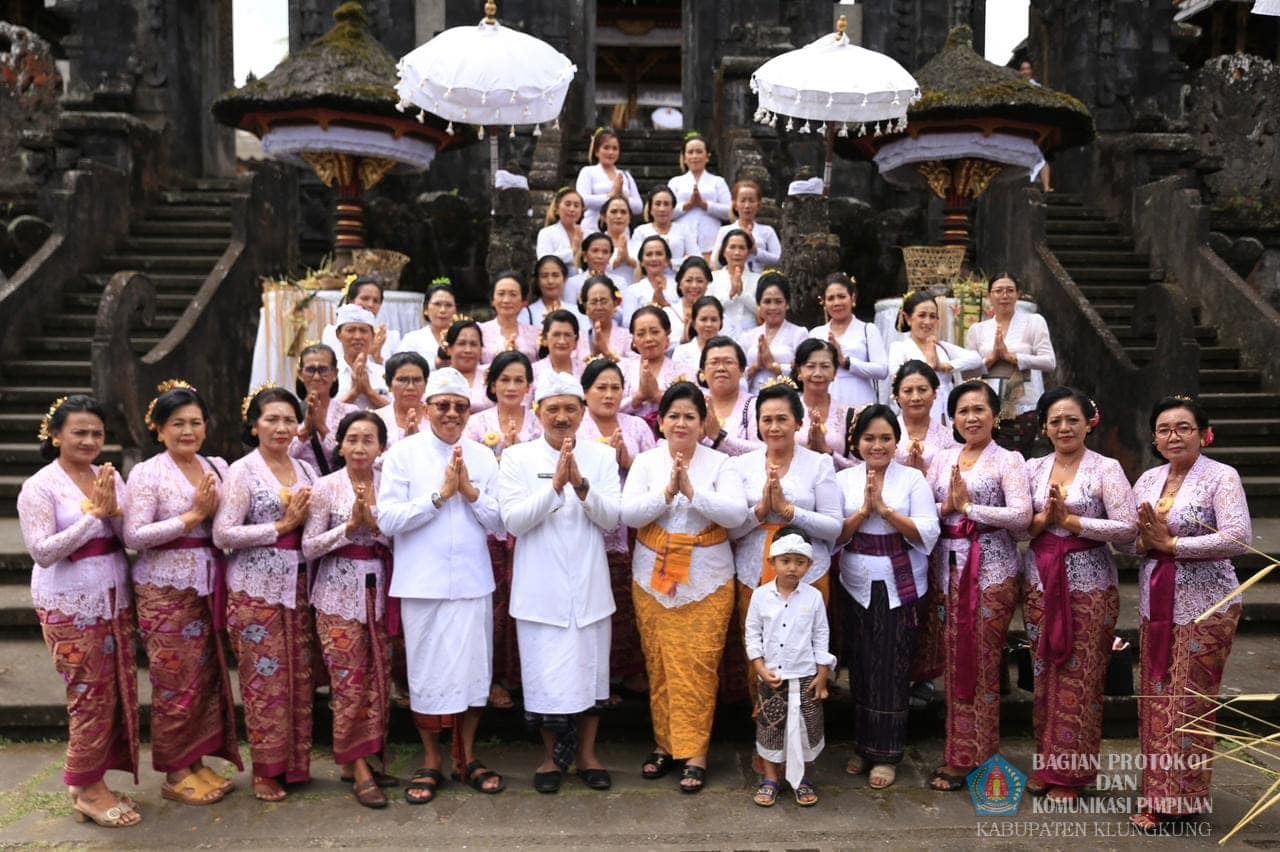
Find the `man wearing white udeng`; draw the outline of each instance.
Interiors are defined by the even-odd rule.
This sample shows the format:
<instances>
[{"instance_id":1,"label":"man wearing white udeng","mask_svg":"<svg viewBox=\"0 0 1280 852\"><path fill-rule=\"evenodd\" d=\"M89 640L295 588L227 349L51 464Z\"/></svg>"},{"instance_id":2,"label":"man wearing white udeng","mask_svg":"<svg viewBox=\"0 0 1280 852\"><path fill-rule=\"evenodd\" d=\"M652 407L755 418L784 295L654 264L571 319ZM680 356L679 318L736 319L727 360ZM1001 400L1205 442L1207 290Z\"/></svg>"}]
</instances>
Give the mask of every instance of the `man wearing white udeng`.
<instances>
[{"instance_id":1,"label":"man wearing white udeng","mask_svg":"<svg viewBox=\"0 0 1280 852\"><path fill-rule=\"evenodd\" d=\"M439 734L445 727L453 727L454 777L487 794L503 790L503 779L474 758L473 748L482 708L486 707L492 676L494 582L487 545L487 534L504 534L497 501L498 468L491 449L461 436L469 415L471 387L465 377L452 367L432 372L424 396L429 427L397 442L384 457L378 499L378 522L385 535L393 537L396 566L389 593L401 602L413 716L425 749L424 761L405 791L409 804L429 803L443 780Z\"/></svg>"},{"instance_id":2,"label":"man wearing white udeng","mask_svg":"<svg viewBox=\"0 0 1280 852\"><path fill-rule=\"evenodd\" d=\"M526 719L540 728L545 750L544 760L535 772L534 786L539 792L556 793L570 764L576 764L578 777L591 789L608 790L612 780L594 752L599 720L597 706L609 696L610 617L615 610L603 534L620 523L621 487L614 448L597 442L573 442L586 408L581 384L569 374L553 373L539 384L534 399L544 438L509 447L502 454L500 473L501 513L507 531L515 537L510 615L516 620Z\"/></svg>"}]
</instances>

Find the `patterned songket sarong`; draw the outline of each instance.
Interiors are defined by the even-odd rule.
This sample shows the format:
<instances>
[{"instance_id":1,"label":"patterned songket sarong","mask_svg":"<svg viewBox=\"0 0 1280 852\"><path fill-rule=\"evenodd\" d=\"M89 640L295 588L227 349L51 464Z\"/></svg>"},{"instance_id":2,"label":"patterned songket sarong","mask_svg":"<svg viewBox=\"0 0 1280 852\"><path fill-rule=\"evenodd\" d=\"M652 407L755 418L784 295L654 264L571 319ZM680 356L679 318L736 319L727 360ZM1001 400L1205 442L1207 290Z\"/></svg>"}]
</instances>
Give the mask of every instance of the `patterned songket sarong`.
<instances>
[{"instance_id":1,"label":"patterned songket sarong","mask_svg":"<svg viewBox=\"0 0 1280 852\"><path fill-rule=\"evenodd\" d=\"M212 629L211 598L199 595L196 591L141 584L134 588L139 625L145 641L152 687L151 733L153 766L159 772L176 772L187 768L206 756L221 757L242 770L228 663L225 633Z\"/></svg>"},{"instance_id":2,"label":"patterned songket sarong","mask_svg":"<svg viewBox=\"0 0 1280 852\"><path fill-rule=\"evenodd\" d=\"M119 610L113 619L88 620L69 616L55 610L37 610L45 642L53 657L55 667L66 683L69 737L63 780L69 786L84 787L100 782L108 770L122 770L132 773L137 784L139 759L139 731L136 663L133 645L134 628L132 610Z\"/></svg>"},{"instance_id":3,"label":"patterned songket sarong","mask_svg":"<svg viewBox=\"0 0 1280 852\"><path fill-rule=\"evenodd\" d=\"M390 655L385 625L376 618L376 587L366 587L367 624L316 611L316 625L325 664L330 676L334 758L339 765L346 765L358 759L381 755L384 748L388 725L390 678Z\"/></svg>"},{"instance_id":4,"label":"patterned songket sarong","mask_svg":"<svg viewBox=\"0 0 1280 852\"><path fill-rule=\"evenodd\" d=\"M955 657L961 644L957 618L947 618L945 625L947 718L944 763L958 769L975 768L998 751L1000 736L1000 671L1004 664L1004 648L1009 623L1019 600L1020 581L1014 578L980 590L972 640L976 652L974 694L972 700L962 700L958 694L957 661ZM961 605L960 567L953 567L949 584L948 613L956 612Z\"/></svg>"},{"instance_id":5,"label":"patterned songket sarong","mask_svg":"<svg viewBox=\"0 0 1280 852\"><path fill-rule=\"evenodd\" d=\"M518 689L521 685L520 662L515 622L509 615L512 578L512 556L515 539L509 536L501 539L491 535L487 541L494 574L495 588L493 595L493 622L494 626L493 675L494 681L508 689Z\"/></svg>"},{"instance_id":6,"label":"patterned songket sarong","mask_svg":"<svg viewBox=\"0 0 1280 852\"><path fill-rule=\"evenodd\" d=\"M1164 814L1190 814L1210 810L1211 759L1215 745L1213 736L1180 732L1179 728L1197 719L1201 728L1212 729L1216 719L1215 702L1196 697L1193 693L1216 697L1241 613L1240 605L1232 605L1197 624L1173 624L1168 670L1164 677L1155 677L1148 671L1149 619L1143 618L1140 631L1142 658L1140 685L1140 741L1146 763L1142 777L1142 793L1149 809Z\"/></svg>"},{"instance_id":7,"label":"patterned songket sarong","mask_svg":"<svg viewBox=\"0 0 1280 852\"><path fill-rule=\"evenodd\" d=\"M312 621L309 603L306 571L298 570L295 608L268 604L243 592L232 590L229 596L228 629L235 645L245 718L255 777L274 778L284 775L287 783L300 783L310 779L310 755L312 744L313 690L311 647Z\"/></svg>"},{"instance_id":8,"label":"patterned songket sarong","mask_svg":"<svg viewBox=\"0 0 1280 852\"><path fill-rule=\"evenodd\" d=\"M789 757L793 757L792 764L800 764L799 771L803 778L803 764L814 761L824 747L824 720L822 702L815 700L809 690L815 676L785 680L777 691L762 681L758 686L760 706L756 719L757 753L766 760L776 764L787 765ZM788 765L788 778L794 774L796 767ZM793 718L797 709L799 718Z\"/></svg>"},{"instance_id":9,"label":"patterned songket sarong","mask_svg":"<svg viewBox=\"0 0 1280 852\"><path fill-rule=\"evenodd\" d=\"M1028 584L1023 603L1034 663L1034 704L1033 719L1038 754L1034 778L1048 785L1082 788L1094 783L1097 774L1093 767L1101 745L1104 683L1110 659L1120 599L1116 587L1089 592L1071 591L1070 612L1073 639L1069 658L1060 666L1044 659L1039 645L1046 640L1040 626L1045 622L1045 593Z\"/></svg>"},{"instance_id":10,"label":"patterned songket sarong","mask_svg":"<svg viewBox=\"0 0 1280 852\"><path fill-rule=\"evenodd\" d=\"M650 684L650 705L656 741L660 748L681 760L706 754L709 748L718 684L718 669L725 644L726 631L734 608L734 583L727 583L701 601L668 609L639 586L633 585L632 592Z\"/></svg>"}]
</instances>

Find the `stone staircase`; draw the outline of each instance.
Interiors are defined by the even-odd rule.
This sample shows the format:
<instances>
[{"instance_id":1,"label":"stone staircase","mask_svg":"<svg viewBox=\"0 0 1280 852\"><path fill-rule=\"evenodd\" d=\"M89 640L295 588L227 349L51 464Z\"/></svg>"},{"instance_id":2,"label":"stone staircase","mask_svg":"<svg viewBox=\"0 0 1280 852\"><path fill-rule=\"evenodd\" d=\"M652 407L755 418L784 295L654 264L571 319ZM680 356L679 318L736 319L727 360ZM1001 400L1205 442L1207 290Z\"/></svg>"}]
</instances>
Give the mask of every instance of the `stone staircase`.
<instances>
[{"instance_id":1,"label":"stone staircase","mask_svg":"<svg viewBox=\"0 0 1280 852\"><path fill-rule=\"evenodd\" d=\"M1280 394L1263 388L1259 371L1242 367L1240 350L1220 342L1215 327L1199 324L1198 313L1195 335L1201 349L1199 398L1212 418L1216 441L1206 454L1239 470L1253 516L1280 518ZM1077 197L1055 192L1046 196L1048 202L1046 232L1049 247L1137 366L1150 364L1155 342L1135 336L1130 323L1138 296L1149 282L1163 278L1161 271L1153 270L1148 256L1135 251L1133 240L1100 210L1088 207Z\"/></svg>"},{"instance_id":2,"label":"stone staircase","mask_svg":"<svg viewBox=\"0 0 1280 852\"><path fill-rule=\"evenodd\" d=\"M182 184L160 193L111 254L104 255L94 270L66 284L60 309L45 317L41 334L28 339L18 357L4 364L0 387L0 518L16 517L16 497L24 479L43 465L35 438L41 418L54 398L73 393L91 393L92 368L90 354L98 307L104 288L116 272L127 269L145 271L156 285L156 320L152 328L139 331L132 339L137 352L145 352L157 343L182 314L231 240L231 180L203 179ZM102 457L119 465L121 447L109 441Z\"/></svg>"},{"instance_id":3,"label":"stone staircase","mask_svg":"<svg viewBox=\"0 0 1280 852\"><path fill-rule=\"evenodd\" d=\"M632 174L642 195L647 198L648 192L657 187L666 184L668 180L681 172L679 161L683 132L678 130L651 130L627 130L618 132L621 150L620 167ZM574 184L581 168L588 164L589 137L570 141L567 156L566 184ZM713 161L710 168L714 172L719 173ZM638 219L632 225L639 225Z\"/></svg>"}]
</instances>

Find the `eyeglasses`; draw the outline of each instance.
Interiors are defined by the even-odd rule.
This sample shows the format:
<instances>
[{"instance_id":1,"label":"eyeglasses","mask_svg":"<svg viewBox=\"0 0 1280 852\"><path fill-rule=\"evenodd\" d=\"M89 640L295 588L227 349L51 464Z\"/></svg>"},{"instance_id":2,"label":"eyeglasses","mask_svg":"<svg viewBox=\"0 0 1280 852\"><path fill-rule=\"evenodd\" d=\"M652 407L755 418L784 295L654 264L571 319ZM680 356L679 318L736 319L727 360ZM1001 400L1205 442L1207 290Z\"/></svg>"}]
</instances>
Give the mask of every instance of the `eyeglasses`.
<instances>
[{"instance_id":1,"label":"eyeglasses","mask_svg":"<svg viewBox=\"0 0 1280 852\"><path fill-rule=\"evenodd\" d=\"M616 299L609 297L603 297L599 298L591 298L586 300L586 305L595 307L602 306L607 306L615 304Z\"/></svg>"},{"instance_id":2,"label":"eyeglasses","mask_svg":"<svg viewBox=\"0 0 1280 852\"><path fill-rule=\"evenodd\" d=\"M322 377L332 375L334 371L333 367L310 365L301 368L301 373L307 376L314 377Z\"/></svg>"},{"instance_id":3,"label":"eyeglasses","mask_svg":"<svg viewBox=\"0 0 1280 852\"><path fill-rule=\"evenodd\" d=\"M461 415L467 413L470 407L470 402L461 402L434 401L430 403L440 415L446 415L451 412Z\"/></svg>"},{"instance_id":4,"label":"eyeglasses","mask_svg":"<svg viewBox=\"0 0 1280 852\"><path fill-rule=\"evenodd\" d=\"M1176 433L1180 438L1186 438L1198 431L1198 428L1190 424L1183 423L1173 427L1163 426L1156 428L1155 435L1158 439L1166 440Z\"/></svg>"},{"instance_id":5,"label":"eyeglasses","mask_svg":"<svg viewBox=\"0 0 1280 852\"><path fill-rule=\"evenodd\" d=\"M424 377L420 376L412 377L398 376L393 379L393 383L403 387L411 387L425 385L426 381Z\"/></svg>"}]
</instances>

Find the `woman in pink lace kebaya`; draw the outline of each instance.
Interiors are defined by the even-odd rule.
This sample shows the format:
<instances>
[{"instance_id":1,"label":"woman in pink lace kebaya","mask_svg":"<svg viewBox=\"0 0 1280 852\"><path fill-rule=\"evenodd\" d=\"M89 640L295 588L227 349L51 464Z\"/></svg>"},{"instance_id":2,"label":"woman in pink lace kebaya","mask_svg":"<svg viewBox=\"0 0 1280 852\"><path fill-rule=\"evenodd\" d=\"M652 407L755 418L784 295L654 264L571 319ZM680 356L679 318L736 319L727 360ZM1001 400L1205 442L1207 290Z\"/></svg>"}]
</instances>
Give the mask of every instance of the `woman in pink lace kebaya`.
<instances>
[{"instance_id":1,"label":"woman in pink lace kebaya","mask_svg":"<svg viewBox=\"0 0 1280 852\"><path fill-rule=\"evenodd\" d=\"M935 773L930 785L939 790L960 790L968 773L999 750L1000 676L1007 629L1021 594L1021 565L1012 533L1023 531L1031 521L1031 501L1022 456L997 445L994 440L999 399L989 385L974 380L957 385L949 395L947 409L961 446L938 452L928 476L942 523L941 539L934 551L935 571L948 593L944 636L947 707L944 763Z\"/></svg>"},{"instance_id":2,"label":"woman in pink lace kebaya","mask_svg":"<svg viewBox=\"0 0 1280 852\"><path fill-rule=\"evenodd\" d=\"M209 421L208 407L195 389L180 382L166 382L148 410L146 421L165 451L133 467L127 484L123 536L125 544L139 553L132 573L139 625L146 644L152 690L151 735L153 768L167 774L161 796L190 805L205 805L221 800L232 788L232 784L203 763L203 757L216 756L242 769L226 648L226 581L224 553L213 545L211 525L229 469L223 459L200 456Z\"/></svg>"},{"instance_id":3,"label":"woman in pink lace kebaya","mask_svg":"<svg viewBox=\"0 0 1280 852\"><path fill-rule=\"evenodd\" d=\"M1131 816L1132 823L1145 830L1156 830L1161 823L1209 811L1213 737L1181 730L1188 719L1199 719L1204 728L1213 728L1215 702L1196 695L1216 696L1241 614L1241 597L1231 596L1237 582L1231 558L1245 553L1253 535L1242 482L1235 469L1203 456L1202 449L1214 441L1209 419L1199 404L1187 398L1169 397L1155 404L1150 420L1156 453L1168 462L1143 474L1133 488L1139 514L1139 532L1132 548L1144 558L1140 574L1141 658L1139 721L1144 766L1142 795L1151 810ZM1228 597L1228 602L1199 623L1196 619Z\"/></svg>"},{"instance_id":4,"label":"woman in pink lace kebaya","mask_svg":"<svg viewBox=\"0 0 1280 852\"><path fill-rule=\"evenodd\" d=\"M128 564L120 538L125 484L110 464L94 465L105 443L105 412L91 396L75 395L54 401L40 428L41 455L50 462L25 482L16 501L24 543L34 562L30 591L55 668L65 681L69 720L69 738L63 776L78 818L113 827L134 825L141 820L131 800L110 790L102 778L112 769L130 771L137 783L138 757L137 669L133 651L134 615L128 579Z\"/></svg>"},{"instance_id":5,"label":"woman in pink lace kebaya","mask_svg":"<svg viewBox=\"0 0 1280 852\"><path fill-rule=\"evenodd\" d=\"M1062 801L1075 800L1080 790L1093 783L1102 734L1103 689L1119 608L1116 567L1107 544L1132 542L1137 530L1137 514L1129 484L1119 463L1084 447L1087 434L1100 423L1097 407L1089 397L1070 387L1057 387L1042 396L1037 405L1038 423L1054 447L1053 454L1026 462L1034 513L1027 534L1032 544L1024 559L1026 583L1023 611L1035 661L1034 725L1037 744L1036 770L1028 783L1028 791Z\"/></svg>"},{"instance_id":6,"label":"woman in pink lace kebaya","mask_svg":"<svg viewBox=\"0 0 1280 852\"><path fill-rule=\"evenodd\" d=\"M301 552L301 529L307 518L311 488L316 476L310 467L287 454L303 411L291 392L271 385L248 397L242 416L245 444L256 449L231 465L213 528L214 545L231 551L228 575L228 629L234 645L252 761L254 796L264 801L282 801L286 794L281 782L298 783L310 780L313 691L311 625L308 574Z\"/></svg>"}]
</instances>

